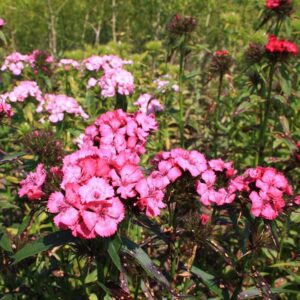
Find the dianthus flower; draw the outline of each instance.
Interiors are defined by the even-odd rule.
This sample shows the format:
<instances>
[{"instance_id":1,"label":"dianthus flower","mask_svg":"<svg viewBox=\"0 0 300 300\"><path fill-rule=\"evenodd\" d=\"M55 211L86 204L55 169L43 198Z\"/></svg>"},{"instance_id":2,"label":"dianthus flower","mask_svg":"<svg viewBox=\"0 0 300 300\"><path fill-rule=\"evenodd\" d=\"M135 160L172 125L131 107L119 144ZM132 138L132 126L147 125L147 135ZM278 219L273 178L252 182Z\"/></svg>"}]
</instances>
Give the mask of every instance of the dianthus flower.
<instances>
[{"instance_id":1,"label":"dianthus flower","mask_svg":"<svg viewBox=\"0 0 300 300\"><path fill-rule=\"evenodd\" d=\"M113 69L119 69L123 68L124 65L128 64L132 64L132 61L129 61L123 60L117 56L113 55L107 55L101 56L93 55L83 61L83 64L88 71L95 71Z\"/></svg>"},{"instance_id":2,"label":"dianthus flower","mask_svg":"<svg viewBox=\"0 0 300 300\"><path fill-rule=\"evenodd\" d=\"M211 205L215 204L219 206L225 204L229 204L233 202L236 196L235 191L227 187L218 187L218 183L219 179L223 179L226 183L235 175L236 171L233 167L231 162L225 162L221 159L216 159L208 161L208 168L201 175L199 180L197 181L196 186L197 193L200 195L200 202L205 205Z\"/></svg>"},{"instance_id":3,"label":"dianthus flower","mask_svg":"<svg viewBox=\"0 0 300 300\"><path fill-rule=\"evenodd\" d=\"M209 221L210 220L210 216L206 214L201 214L200 217L200 221L202 225L206 225Z\"/></svg>"},{"instance_id":4,"label":"dianthus flower","mask_svg":"<svg viewBox=\"0 0 300 300\"><path fill-rule=\"evenodd\" d=\"M210 68L210 72L215 74L218 73L223 75L227 73L229 73L231 65L232 65L232 59L228 51L226 50L219 50L215 52L212 57L209 68Z\"/></svg>"},{"instance_id":5,"label":"dianthus flower","mask_svg":"<svg viewBox=\"0 0 300 300\"><path fill-rule=\"evenodd\" d=\"M284 175L273 168L265 167L258 167L249 169L241 176L236 177L231 183L231 189L245 192L249 194L249 198L252 204L251 208L251 212L254 216L272 220L276 218L282 211L283 207L285 207L284 195L288 196L293 194L292 189Z\"/></svg>"},{"instance_id":6,"label":"dianthus flower","mask_svg":"<svg viewBox=\"0 0 300 300\"><path fill-rule=\"evenodd\" d=\"M159 92L164 93L168 90L169 86L174 92L178 92L179 90L179 86L177 84L173 84L171 85L170 77L168 74L154 80L154 83Z\"/></svg>"},{"instance_id":7,"label":"dianthus flower","mask_svg":"<svg viewBox=\"0 0 300 300\"><path fill-rule=\"evenodd\" d=\"M130 151L134 155L140 156L140 155L145 153L145 145L148 137L151 132L157 129L157 124L153 115L148 116L141 112L139 112L132 114L127 113L120 109L119 110L108 112L102 115L96 120L94 124L86 128L84 137L82 139L83 145L88 146L95 146L109 151L114 154L118 154L126 150Z\"/></svg>"},{"instance_id":8,"label":"dianthus flower","mask_svg":"<svg viewBox=\"0 0 300 300\"><path fill-rule=\"evenodd\" d=\"M4 116L7 117L12 117L14 113L12 110L11 106L4 101L6 100L2 98L0 94L0 117Z\"/></svg>"},{"instance_id":9,"label":"dianthus flower","mask_svg":"<svg viewBox=\"0 0 300 300\"><path fill-rule=\"evenodd\" d=\"M30 55L29 53L29 58L31 66L35 74L36 73L39 71L40 71L46 74L49 74L51 70L51 66L54 61L54 57L51 55L46 51L35 49Z\"/></svg>"},{"instance_id":10,"label":"dianthus flower","mask_svg":"<svg viewBox=\"0 0 300 300\"><path fill-rule=\"evenodd\" d=\"M38 164L38 165L35 172L30 172L26 178L20 182L21 187L18 192L19 197L27 196L29 200L38 200L42 198L45 194L42 190L42 187L46 179L46 172L44 168L43 164Z\"/></svg>"},{"instance_id":11,"label":"dianthus flower","mask_svg":"<svg viewBox=\"0 0 300 300\"><path fill-rule=\"evenodd\" d=\"M12 102L24 102L27 98L31 97L35 99L40 102L44 101L43 100L42 93L37 84L35 81L21 81L12 91L4 94L3 95L6 99Z\"/></svg>"},{"instance_id":12,"label":"dianthus flower","mask_svg":"<svg viewBox=\"0 0 300 300\"><path fill-rule=\"evenodd\" d=\"M117 230L118 224L123 220L125 212L124 206L121 200L137 197L136 184L144 178L142 171L130 154L125 151L117 155L113 155L108 151L94 147L90 147L78 151L65 157L63 165L63 179L61 185L63 192L54 192L50 197L48 201L48 208L50 212L57 214L54 221L57 226L62 229L70 229L73 235L87 239L99 236L106 237L113 235Z\"/></svg>"},{"instance_id":13,"label":"dianthus flower","mask_svg":"<svg viewBox=\"0 0 300 300\"><path fill-rule=\"evenodd\" d=\"M134 104L135 105L139 106L139 111L140 111L148 115L153 113L162 111L164 108L160 102L156 99L151 96L152 95L145 93L147 94L142 94Z\"/></svg>"},{"instance_id":14,"label":"dianthus flower","mask_svg":"<svg viewBox=\"0 0 300 300\"><path fill-rule=\"evenodd\" d=\"M131 73L123 69L108 69L100 79L99 81L99 85L101 88L101 95L104 97L114 97L117 93L121 95L125 95L127 96L131 94L134 90L134 79Z\"/></svg>"},{"instance_id":15,"label":"dianthus flower","mask_svg":"<svg viewBox=\"0 0 300 300\"><path fill-rule=\"evenodd\" d=\"M168 25L168 29L170 33L177 35L181 35L190 33L195 30L197 24L196 19L191 16L183 16L179 14L177 14L173 16Z\"/></svg>"},{"instance_id":16,"label":"dianthus flower","mask_svg":"<svg viewBox=\"0 0 300 300\"><path fill-rule=\"evenodd\" d=\"M268 42L265 47L266 51L266 52L270 57L270 59L283 59L288 57L289 55L298 56L298 49L297 45L291 42L287 41L283 39L281 40L277 39L277 37L273 35L272 34L269 38Z\"/></svg>"},{"instance_id":17,"label":"dianthus flower","mask_svg":"<svg viewBox=\"0 0 300 300\"><path fill-rule=\"evenodd\" d=\"M70 59L61 59L58 64L58 66L62 68L66 71L70 70L72 68L76 70L78 70L80 66L78 62L76 60Z\"/></svg>"},{"instance_id":18,"label":"dianthus flower","mask_svg":"<svg viewBox=\"0 0 300 300\"><path fill-rule=\"evenodd\" d=\"M83 109L74 98L65 95L45 94L44 99L44 101L40 103L42 104L37 108L37 112L42 112L43 110L47 111L50 115L49 118L50 122L55 123L56 123L63 120L64 118L64 114L66 113L73 114L77 116L81 116L84 119L88 119L89 117L84 111Z\"/></svg>"},{"instance_id":19,"label":"dianthus flower","mask_svg":"<svg viewBox=\"0 0 300 300\"><path fill-rule=\"evenodd\" d=\"M291 0L266 0L266 8L273 10L279 9L284 5L291 4Z\"/></svg>"},{"instance_id":20,"label":"dianthus flower","mask_svg":"<svg viewBox=\"0 0 300 300\"><path fill-rule=\"evenodd\" d=\"M26 65L27 65L30 63L30 59L28 55L24 55L18 52L13 52L15 53L12 53L6 57L4 63L1 68L1 71L4 71L8 69L12 74L17 76L21 74Z\"/></svg>"},{"instance_id":21,"label":"dianthus flower","mask_svg":"<svg viewBox=\"0 0 300 300\"><path fill-rule=\"evenodd\" d=\"M2 29L6 24L5 20L1 18L0 19L0 29Z\"/></svg>"},{"instance_id":22,"label":"dianthus flower","mask_svg":"<svg viewBox=\"0 0 300 300\"><path fill-rule=\"evenodd\" d=\"M153 160L154 170L146 179L142 180L137 184L136 189L139 193L138 204L137 204L140 209L145 210L147 216L154 217L160 214L160 209L164 208L165 204L163 201L166 189L171 183L173 183L186 172L190 174L193 177L197 177L207 169L207 162L203 154L197 151L190 151L178 148L179 149L174 149L168 152L163 152L156 155Z\"/></svg>"}]
</instances>

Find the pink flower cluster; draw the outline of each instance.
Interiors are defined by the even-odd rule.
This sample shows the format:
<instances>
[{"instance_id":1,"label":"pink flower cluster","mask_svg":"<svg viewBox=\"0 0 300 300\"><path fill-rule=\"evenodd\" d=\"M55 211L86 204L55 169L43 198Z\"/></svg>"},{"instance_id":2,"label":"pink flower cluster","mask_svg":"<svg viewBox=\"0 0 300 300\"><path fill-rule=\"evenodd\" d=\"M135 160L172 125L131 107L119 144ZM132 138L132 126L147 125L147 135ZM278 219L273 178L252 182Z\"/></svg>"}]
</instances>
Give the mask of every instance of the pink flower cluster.
<instances>
[{"instance_id":1,"label":"pink flower cluster","mask_svg":"<svg viewBox=\"0 0 300 300\"><path fill-rule=\"evenodd\" d=\"M29 200L38 200L42 198L45 195L43 191L42 192L42 187L46 179L46 172L44 168L43 164L38 164L37 168L36 168L35 172L30 172L26 178L20 182L21 188L20 188L18 193L20 197L27 196Z\"/></svg>"},{"instance_id":2,"label":"pink flower cluster","mask_svg":"<svg viewBox=\"0 0 300 300\"><path fill-rule=\"evenodd\" d=\"M136 188L140 195L138 202L138 206L141 210L145 210L147 216L152 217L159 215L161 209L165 207L163 201L166 189L168 185L175 182L184 172L188 172L193 178L198 176L207 169L207 163L204 155L197 151L190 151L178 148L179 149L174 149L168 152L163 152L156 155L153 160L153 164L156 168L149 176L138 183Z\"/></svg>"},{"instance_id":3,"label":"pink flower cluster","mask_svg":"<svg viewBox=\"0 0 300 300\"><path fill-rule=\"evenodd\" d=\"M162 111L164 108L160 102L152 96L150 94L144 93L146 94L142 94L134 104L135 105L139 107L139 111L140 111L148 115L153 113Z\"/></svg>"},{"instance_id":4,"label":"pink flower cluster","mask_svg":"<svg viewBox=\"0 0 300 300\"><path fill-rule=\"evenodd\" d=\"M199 199L201 203L208 206L214 204L221 206L222 205L231 203L235 200L236 194L235 195L236 190L229 183L228 187L217 187L218 179L223 179L223 181L227 181L235 175L236 171L233 167L231 162L225 162L221 159L214 159L209 161L208 160L208 165L206 170L202 173L199 180L197 181L196 186L197 193L200 195L200 199Z\"/></svg>"},{"instance_id":5,"label":"pink flower cluster","mask_svg":"<svg viewBox=\"0 0 300 300\"><path fill-rule=\"evenodd\" d=\"M291 4L291 0L266 0L266 6L268 9L275 10L281 7L282 5L287 4Z\"/></svg>"},{"instance_id":6,"label":"pink flower cluster","mask_svg":"<svg viewBox=\"0 0 300 300\"><path fill-rule=\"evenodd\" d=\"M291 196L293 193L292 189L284 175L273 168L265 167L258 167L249 169L241 176L237 176L232 183L232 187L239 191L247 192L252 203L251 212L254 216L272 220L276 218L281 213L284 206L285 206L284 195Z\"/></svg>"},{"instance_id":7,"label":"pink flower cluster","mask_svg":"<svg viewBox=\"0 0 300 300\"><path fill-rule=\"evenodd\" d=\"M80 64L75 60L71 59L61 59L58 64L58 66L62 68L66 71L70 70L72 68L76 70L78 70L80 68Z\"/></svg>"},{"instance_id":8,"label":"pink flower cluster","mask_svg":"<svg viewBox=\"0 0 300 300\"><path fill-rule=\"evenodd\" d=\"M171 88L174 92L178 92L179 90L179 86L176 84L171 84L170 77L169 75L165 75L161 77L154 80L154 83L159 92L164 93L171 87Z\"/></svg>"},{"instance_id":9,"label":"pink flower cluster","mask_svg":"<svg viewBox=\"0 0 300 300\"><path fill-rule=\"evenodd\" d=\"M88 119L89 117L84 111L83 109L74 98L63 95L49 94L45 94L43 100L37 109L37 112L42 112L43 110L47 111L50 115L49 118L50 122L55 123L56 123L63 120L64 118L64 114L66 113L73 114L77 116L81 116L84 119Z\"/></svg>"},{"instance_id":10,"label":"pink flower cluster","mask_svg":"<svg viewBox=\"0 0 300 300\"><path fill-rule=\"evenodd\" d=\"M158 128L157 123L153 115L148 116L140 111L133 114L126 113L120 109L115 111L107 112L99 117L94 124L87 127L85 131L85 134L82 139L84 147L91 146L95 146L109 151L115 155L120 153L123 151L128 151L138 157L145 153L145 144L150 133Z\"/></svg>"},{"instance_id":11,"label":"pink flower cluster","mask_svg":"<svg viewBox=\"0 0 300 300\"><path fill-rule=\"evenodd\" d=\"M102 56L94 55L83 61L83 64L88 71L96 71L114 69L120 69L124 67L124 65L128 64L132 64L132 61L129 61L123 60L117 56L113 55L106 55Z\"/></svg>"},{"instance_id":12,"label":"pink flower cluster","mask_svg":"<svg viewBox=\"0 0 300 300\"><path fill-rule=\"evenodd\" d=\"M94 87L98 85L101 89L101 95L104 97L114 97L117 93L121 95L127 95L131 94L134 90L134 79L131 73L122 68L126 64L131 64L131 61L125 61L118 57L113 55L95 56L95 55L83 61L83 63L87 70L97 72L101 70L104 74L98 80L93 77L88 80L88 88Z\"/></svg>"},{"instance_id":13,"label":"pink flower cluster","mask_svg":"<svg viewBox=\"0 0 300 300\"><path fill-rule=\"evenodd\" d=\"M36 82L32 81L21 81L12 91L1 95L4 98L12 102L24 102L26 98L32 97L42 103L43 99L42 93L38 86Z\"/></svg>"},{"instance_id":14,"label":"pink flower cluster","mask_svg":"<svg viewBox=\"0 0 300 300\"><path fill-rule=\"evenodd\" d=\"M4 63L1 68L1 71L4 71L8 69L12 74L17 76L21 74L26 65L30 63L31 61L30 57L28 55L24 55L18 52L13 52L15 53L12 53L6 57Z\"/></svg>"},{"instance_id":15,"label":"pink flower cluster","mask_svg":"<svg viewBox=\"0 0 300 300\"><path fill-rule=\"evenodd\" d=\"M283 39L281 40L277 39L277 37L273 35L272 34L269 38L267 45L265 47L267 53L279 55L286 55L290 54L294 56L298 56L298 49L297 45L291 42L287 41Z\"/></svg>"},{"instance_id":16,"label":"pink flower cluster","mask_svg":"<svg viewBox=\"0 0 300 300\"><path fill-rule=\"evenodd\" d=\"M4 101L6 100L2 98L0 94L0 117L4 116L8 117L12 117L14 113L12 110L11 106Z\"/></svg>"},{"instance_id":17,"label":"pink flower cluster","mask_svg":"<svg viewBox=\"0 0 300 300\"><path fill-rule=\"evenodd\" d=\"M124 152L116 156L112 156L110 152L105 150L100 149L93 147L89 148L80 150L70 155L65 157L63 168L63 180L61 185L63 192L55 192L50 195L47 206L50 212L57 214L54 219L55 224L62 229L70 229L73 235L79 237L86 239L94 238L98 236L105 237L113 235L117 230L118 224L123 220L125 213L125 209L121 199L125 200L134 197L138 194L135 189L137 182L143 178L143 174L140 168L128 153Z\"/></svg>"}]
</instances>

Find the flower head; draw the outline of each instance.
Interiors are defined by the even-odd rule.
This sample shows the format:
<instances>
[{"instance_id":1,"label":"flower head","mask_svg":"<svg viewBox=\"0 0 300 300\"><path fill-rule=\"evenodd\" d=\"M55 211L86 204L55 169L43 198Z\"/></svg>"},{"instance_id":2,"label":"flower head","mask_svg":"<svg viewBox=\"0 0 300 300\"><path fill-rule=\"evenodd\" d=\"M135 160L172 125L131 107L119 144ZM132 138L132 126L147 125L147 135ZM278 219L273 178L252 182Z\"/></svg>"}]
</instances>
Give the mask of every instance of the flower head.
<instances>
[{"instance_id":1,"label":"flower head","mask_svg":"<svg viewBox=\"0 0 300 300\"><path fill-rule=\"evenodd\" d=\"M42 191L42 187L46 179L46 172L44 168L43 164L38 164L38 165L35 172L30 172L26 178L20 182L21 188L20 188L18 193L20 197L27 196L29 200L39 200L46 194Z\"/></svg>"}]
</instances>

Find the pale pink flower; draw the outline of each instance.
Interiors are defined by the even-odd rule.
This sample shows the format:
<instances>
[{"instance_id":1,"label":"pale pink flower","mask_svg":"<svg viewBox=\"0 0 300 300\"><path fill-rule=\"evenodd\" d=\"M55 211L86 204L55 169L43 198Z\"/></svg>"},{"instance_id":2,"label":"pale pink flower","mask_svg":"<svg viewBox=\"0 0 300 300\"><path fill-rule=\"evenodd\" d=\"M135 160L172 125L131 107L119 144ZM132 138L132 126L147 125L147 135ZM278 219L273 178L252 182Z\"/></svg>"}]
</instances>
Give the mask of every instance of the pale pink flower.
<instances>
[{"instance_id":1,"label":"pale pink flower","mask_svg":"<svg viewBox=\"0 0 300 300\"><path fill-rule=\"evenodd\" d=\"M29 65L30 61L30 59L28 55L24 55L18 52L14 52L14 53L9 54L5 59L4 63L1 68L1 71L9 70L12 74L17 76L20 75L25 67L25 66Z\"/></svg>"},{"instance_id":2,"label":"pale pink flower","mask_svg":"<svg viewBox=\"0 0 300 300\"><path fill-rule=\"evenodd\" d=\"M153 113L162 111L164 108L158 100L154 98L149 94L146 94L148 93L140 95L140 96L136 102L134 102L134 105L138 106L140 111L148 115Z\"/></svg>"},{"instance_id":3,"label":"pale pink flower","mask_svg":"<svg viewBox=\"0 0 300 300\"><path fill-rule=\"evenodd\" d=\"M76 60L70 59L61 59L58 64L58 66L62 68L67 71L71 69L72 68L76 70L78 70L80 65L79 64Z\"/></svg>"},{"instance_id":4,"label":"pale pink flower","mask_svg":"<svg viewBox=\"0 0 300 300\"><path fill-rule=\"evenodd\" d=\"M47 94L45 94L44 99L44 103L43 101L38 109L39 112L44 111L42 110L46 111L50 114L49 117L49 121L53 123L61 122L64 118L65 113L72 114L76 115L74 116L79 116L84 119L88 119L89 117L84 111L83 109L74 98L63 95Z\"/></svg>"}]
</instances>

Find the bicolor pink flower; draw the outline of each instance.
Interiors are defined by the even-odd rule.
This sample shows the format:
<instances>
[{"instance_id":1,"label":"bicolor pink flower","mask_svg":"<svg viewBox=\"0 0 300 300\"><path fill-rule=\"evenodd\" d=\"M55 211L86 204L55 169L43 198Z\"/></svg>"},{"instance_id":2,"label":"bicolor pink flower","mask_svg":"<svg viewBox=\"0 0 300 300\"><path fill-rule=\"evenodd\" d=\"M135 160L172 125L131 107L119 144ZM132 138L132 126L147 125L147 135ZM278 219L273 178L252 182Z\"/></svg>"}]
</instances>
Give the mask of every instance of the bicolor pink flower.
<instances>
[{"instance_id":1,"label":"bicolor pink flower","mask_svg":"<svg viewBox=\"0 0 300 300\"><path fill-rule=\"evenodd\" d=\"M46 172L44 168L43 164L38 164L38 165L35 172L30 172L26 178L20 182L21 187L18 192L19 196L22 197L26 195L27 196L29 200L38 200L42 198L45 195L43 191L42 192L42 187L46 179Z\"/></svg>"},{"instance_id":2,"label":"bicolor pink flower","mask_svg":"<svg viewBox=\"0 0 300 300\"><path fill-rule=\"evenodd\" d=\"M62 229L70 229L73 235L81 238L88 239L98 237L96 236L107 237L113 235L117 230L118 224L124 219L124 207L119 198L118 188L125 183L121 180L118 185L110 174L114 168L114 164L109 153L96 148L89 148L83 149L65 157L63 164L63 179L61 184L62 192L55 192L50 195L48 202L48 208L50 212L57 214L54 219L55 224Z\"/></svg>"},{"instance_id":3,"label":"bicolor pink flower","mask_svg":"<svg viewBox=\"0 0 300 300\"><path fill-rule=\"evenodd\" d=\"M156 188L154 184L153 184L151 176L148 176L150 177L141 180L137 183L136 188L137 192L138 192L140 197L137 203L138 207L142 210L145 210L146 215L150 217L154 217L159 215L160 214L160 210L166 207L165 203L163 203L164 196L165 194L163 189Z\"/></svg>"}]
</instances>

